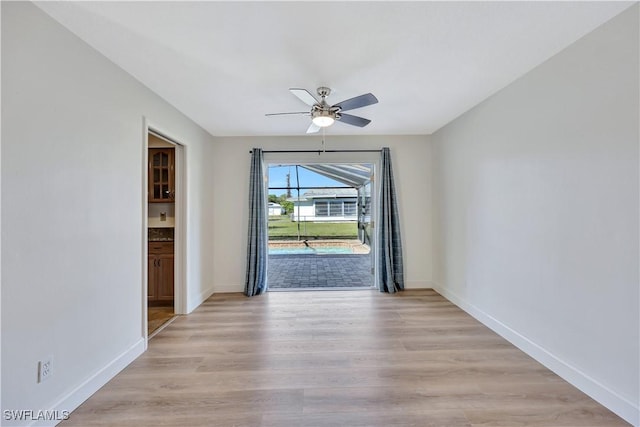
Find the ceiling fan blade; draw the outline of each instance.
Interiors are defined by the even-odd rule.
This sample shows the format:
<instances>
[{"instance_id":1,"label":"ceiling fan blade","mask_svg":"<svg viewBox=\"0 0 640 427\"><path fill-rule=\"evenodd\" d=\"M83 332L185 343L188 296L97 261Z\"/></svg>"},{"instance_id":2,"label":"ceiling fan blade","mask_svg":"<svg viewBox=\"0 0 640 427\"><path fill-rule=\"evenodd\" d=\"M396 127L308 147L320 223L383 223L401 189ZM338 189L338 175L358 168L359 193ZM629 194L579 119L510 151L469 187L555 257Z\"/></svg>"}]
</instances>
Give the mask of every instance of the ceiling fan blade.
<instances>
[{"instance_id":1,"label":"ceiling fan blade","mask_svg":"<svg viewBox=\"0 0 640 427\"><path fill-rule=\"evenodd\" d=\"M296 88L289 88L290 92L301 100L301 101L310 106L312 106L318 103L317 99L308 91L306 89Z\"/></svg>"},{"instance_id":2,"label":"ceiling fan blade","mask_svg":"<svg viewBox=\"0 0 640 427\"><path fill-rule=\"evenodd\" d=\"M290 112L272 113L268 113L264 115L266 116L287 115L310 115L310 112L306 111L307 112Z\"/></svg>"},{"instance_id":3,"label":"ceiling fan blade","mask_svg":"<svg viewBox=\"0 0 640 427\"><path fill-rule=\"evenodd\" d=\"M308 134L313 133L317 133L321 128L314 123L312 122L306 132Z\"/></svg>"},{"instance_id":4,"label":"ceiling fan blade","mask_svg":"<svg viewBox=\"0 0 640 427\"><path fill-rule=\"evenodd\" d=\"M359 127L363 127L367 125L372 121L361 117L348 114L340 113L339 116L338 120L341 122L351 125L357 126Z\"/></svg>"},{"instance_id":5,"label":"ceiling fan blade","mask_svg":"<svg viewBox=\"0 0 640 427\"><path fill-rule=\"evenodd\" d=\"M341 111L345 111L359 108L377 103L378 103L378 99L371 93L367 93L338 103L331 107L339 107Z\"/></svg>"}]
</instances>

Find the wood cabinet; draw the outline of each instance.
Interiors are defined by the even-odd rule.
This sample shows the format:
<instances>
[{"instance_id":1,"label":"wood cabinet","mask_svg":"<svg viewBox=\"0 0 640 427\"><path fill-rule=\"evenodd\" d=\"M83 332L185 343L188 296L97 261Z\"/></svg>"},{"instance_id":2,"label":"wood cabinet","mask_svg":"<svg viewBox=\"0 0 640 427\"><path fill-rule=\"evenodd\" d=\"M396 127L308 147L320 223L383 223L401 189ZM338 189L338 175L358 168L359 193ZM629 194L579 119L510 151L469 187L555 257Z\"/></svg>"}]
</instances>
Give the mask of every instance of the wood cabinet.
<instances>
[{"instance_id":1,"label":"wood cabinet","mask_svg":"<svg viewBox=\"0 0 640 427\"><path fill-rule=\"evenodd\" d=\"M174 295L174 246L173 242L149 242L148 251L148 301L150 305L173 305Z\"/></svg>"},{"instance_id":2,"label":"wood cabinet","mask_svg":"<svg viewBox=\"0 0 640 427\"><path fill-rule=\"evenodd\" d=\"M150 203L167 202L173 202L175 198L175 148L149 148L149 155L148 200Z\"/></svg>"}]
</instances>

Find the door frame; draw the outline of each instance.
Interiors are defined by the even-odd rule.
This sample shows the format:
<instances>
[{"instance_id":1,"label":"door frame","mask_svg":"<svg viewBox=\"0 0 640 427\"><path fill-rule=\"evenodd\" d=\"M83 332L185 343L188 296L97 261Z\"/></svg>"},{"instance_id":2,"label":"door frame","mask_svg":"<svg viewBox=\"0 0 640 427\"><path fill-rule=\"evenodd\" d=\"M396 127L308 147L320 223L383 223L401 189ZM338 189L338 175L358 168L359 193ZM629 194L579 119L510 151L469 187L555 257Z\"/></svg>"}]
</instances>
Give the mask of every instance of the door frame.
<instances>
[{"instance_id":1,"label":"door frame","mask_svg":"<svg viewBox=\"0 0 640 427\"><path fill-rule=\"evenodd\" d=\"M381 168L381 156L380 152L314 152L294 152L264 153L264 166L267 170L266 175L266 186L267 190L269 186L268 177L268 168L270 164L373 164L373 169L371 203L371 221L373 225L371 228L371 238L372 242L370 250L371 261L371 265L374 270L372 288L377 290L379 270L376 255L379 249L378 228L377 219L378 209L378 200L380 193L380 181L377 176ZM268 191L265 191L265 207L267 204L268 200Z\"/></svg>"},{"instance_id":2,"label":"door frame","mask_svg":"<svg viewBox=\"0 0 640 427\"><path fill-rule=\"evenodd\" d=\"M141 320L142 334L145 340L145 350L148 344L148 211L148 154L149 146L148 135L151 133L175 146L175 194L174 253L174 314L186 314L187 291L186 268L187 227L186 214L187 198L186 187L186 171L187 167L186 156L187 146L181 140L148 119L144 116L143 120L142 167L142 203L143 211L141 236L142 244L142 316Z\"/></svg>"}]
</instances>

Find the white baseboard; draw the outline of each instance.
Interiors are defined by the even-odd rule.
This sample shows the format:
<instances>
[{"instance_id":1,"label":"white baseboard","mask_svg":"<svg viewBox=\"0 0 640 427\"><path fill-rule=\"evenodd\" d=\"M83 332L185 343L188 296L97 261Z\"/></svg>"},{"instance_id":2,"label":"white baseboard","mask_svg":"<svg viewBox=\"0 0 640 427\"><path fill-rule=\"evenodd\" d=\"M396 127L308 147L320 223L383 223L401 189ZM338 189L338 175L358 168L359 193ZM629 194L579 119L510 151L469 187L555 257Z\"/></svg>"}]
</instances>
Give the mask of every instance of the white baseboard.
<instances>
[{"instance_id":1,"label":"white baseboard","mask_svg":"<svg viewBox=\"0 0 640 427\"><path fill-rule=\"evenodd\" d=\"M65 411L71 412L77 408L86 400L95 393L145 351L145 340L142 338L130 347L103 368L86 380L65 396L58 401L49 412L61 414ZM29 425L36 426L54 426L61 421L37 421Z\"/></svg>"},{"instance_id":2,"label":"white baseboard","mask_svg":"<svg viewBox=\"0 0 640 427\"><path fill-rule=\"evenodd\" d=\"M240 293L244 292L244 284L219 284L214 286L214 292L217 293Z\"/></svg>"},{"instance_id":3,"label":"white baseboard","mask_svg":"<svg viewBox=\"0 0 640 427\"><path fill-rule=\"evenodd\" d=\"M454 293L434 282L433 289L460 308L485 325L568 382L622 418L636 427L640 425L640 407L599 382L569 363L561 359L552 353L511 328Z\"/></svg>"},{"instance_id":4,"label":"white baseboard","mask_svg":"<svg viewBox=\"0 0 640 427\"><path fill-rule=\"evenodd\" d=\"M433 283L429 281L408 281L406 282L405 283L405 289L409 290L410 289L432 289L433 287Z\"/></svg>"},{"instance_id":5,"label":"white baseboard","mask_svg":"<svg viewBox=\"0 0 640 427\"><path fill-rule=\"evenodd\" d=\"M194 310L210 297L214 292L214 288L212 287L203 291L195 298L189 299L187 307L187 314L191 313Z\"/></svg>"}]
</instances>

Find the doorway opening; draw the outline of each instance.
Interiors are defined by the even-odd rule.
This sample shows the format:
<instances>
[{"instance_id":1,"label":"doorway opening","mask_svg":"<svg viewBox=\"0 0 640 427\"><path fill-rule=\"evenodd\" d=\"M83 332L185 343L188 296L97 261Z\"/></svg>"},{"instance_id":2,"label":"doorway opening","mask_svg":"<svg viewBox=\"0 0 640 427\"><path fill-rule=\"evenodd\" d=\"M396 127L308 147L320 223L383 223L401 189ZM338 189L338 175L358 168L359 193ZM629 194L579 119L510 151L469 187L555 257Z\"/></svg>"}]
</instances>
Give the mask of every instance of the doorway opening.
<instances>
[{"instance_id":1,"label":"doorway opening","mask_svg":"<svg viewBox=\"0 0 640 427\"><path fill-rule=\"evenodd\" d=\"M147 155L146 240L147 258L145 328L147 337L151 338L169 323L180 311L179 299L182 287L181 274L181 242L182 230L181 226L183 197L182 193L183 153L181 145L149 127L147 137Z\"/></svg>"},{"instance_id":2,"label":"doorway opening","mask_svg":"<svg viewBox=\"0 0 640 427\"><path fill-rule=\"evenodd\" d=\"M374 165L370 163L320 163L314 164L289 163L285 164L269 164L269 197L268 211L269 249L268 274L269 291L313 289L371 289L374 284L373 241L371 232L372 218Z\"/></svg>"}]
</instances>

